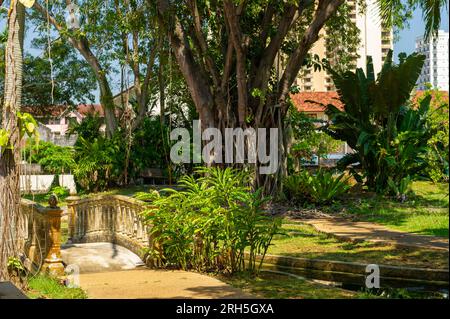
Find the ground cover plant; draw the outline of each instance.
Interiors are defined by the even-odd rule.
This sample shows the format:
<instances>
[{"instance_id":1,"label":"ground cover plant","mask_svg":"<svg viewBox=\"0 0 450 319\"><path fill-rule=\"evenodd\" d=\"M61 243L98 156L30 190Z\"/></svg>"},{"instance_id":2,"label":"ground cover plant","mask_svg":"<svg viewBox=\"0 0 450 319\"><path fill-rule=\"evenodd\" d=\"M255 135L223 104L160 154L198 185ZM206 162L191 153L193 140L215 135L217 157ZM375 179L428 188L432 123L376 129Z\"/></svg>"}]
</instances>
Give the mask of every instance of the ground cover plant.
<instances>
[{"instance_id":1,"label":"ground cover plant","mask_svg":"<svg viewBox=\"0 0 450 319\"><path fill-rule=\"evenodd\" d=\"M314 174L306 170L290 175L283 182L285 196L294 203L302 205L305 204L329 204L333 201L341 197L350 190L349 177L343 173L336 176L332 171L327 171L323 169L319 169Z\"/></svg>"}]
</instances>

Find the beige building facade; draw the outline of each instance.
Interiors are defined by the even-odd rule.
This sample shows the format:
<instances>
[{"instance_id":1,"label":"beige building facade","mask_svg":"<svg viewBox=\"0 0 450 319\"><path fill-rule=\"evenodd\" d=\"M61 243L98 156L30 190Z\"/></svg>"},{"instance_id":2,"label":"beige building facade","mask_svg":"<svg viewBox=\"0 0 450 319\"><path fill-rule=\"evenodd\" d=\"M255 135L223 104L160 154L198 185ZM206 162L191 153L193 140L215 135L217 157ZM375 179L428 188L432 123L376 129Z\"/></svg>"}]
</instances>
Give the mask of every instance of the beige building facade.
<instances>
[{"instance_id":1,"label":"beige building facade","mask_svg":"<svg viewBox=\"0 0 450 319\"><path fill-rule=\"evenodd\" d=\"M385 58L389 50L393 48L393 34L391 29L383 27L377 5L376 0L365 0L366 6L363 15L357 1L347 1L351 8L350 17L360 31L360 44L355 59L354 68L362 68L365 70L366 66L367 56L371 56L373 60L375 75L380 71ZM301 91L312 92L319 92L334 91L335 88L329 75L324 71L315 71L312 69L304 69L299 74L297 85ZM321 58L326 58L330 61L334 58L333 53L327 50L327 36L326 31L322 30L320 38L310 51L311 55L317 55Z\"/></svg>"}]
</instances>

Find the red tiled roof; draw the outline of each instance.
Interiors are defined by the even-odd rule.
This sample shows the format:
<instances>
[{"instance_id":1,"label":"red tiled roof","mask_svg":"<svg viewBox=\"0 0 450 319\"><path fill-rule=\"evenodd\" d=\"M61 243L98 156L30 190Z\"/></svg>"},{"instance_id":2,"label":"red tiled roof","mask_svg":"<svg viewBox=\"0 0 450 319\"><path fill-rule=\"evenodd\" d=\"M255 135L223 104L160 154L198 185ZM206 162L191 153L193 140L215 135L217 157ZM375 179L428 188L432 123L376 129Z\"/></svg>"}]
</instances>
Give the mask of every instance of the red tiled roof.
<instances>
[{"instance_id":1,"label":"red tiled roof","mask_svg":"<svg viewBox=\"0 0 450 319\"><path fill-rule=\"evenodd\" d=\"M30 113L31 114L38 117L41 116L47 117L48 116L52 117L56 117L58 116L66 110L67 106L65 105L50 105L46 106L22 106L21 109L22 112Z\"/></svg>"},{"instance_id":2,"label":"red tiled roof","mask_svg":"<svg viewBox=\"0 0 450 319\"><path fill-rule=\"evenodd\" d=\"M89 114L93 114L92 115L97 113L100 117L103 117L104 115L103 109L101 105L99 104L81 104L77 106L77 110L81 115L85 116Z\"/></svg>"},{"instance_id":3,"label":"red tiled roof","mask_svg":"<svg viewBox=\"0 0 450 319\"><path fill-rule=\"evenodd\" d=\"M298 110L304 112L310 113L325 112L325 105L331 104L337 107L338 109L343 110L344 106L340 100L337 92L333 91L328 92L302 92L295 94L291 94L291 99ZM449 101L449 93L446 91L438 91L442 96L443 100L448 103ZM424 93L424 91L417 91L415 95L412 100L414 104ZM308 101L314 101L323 104L323 107L322 105L310 102ZM435 99L434 95L432 99Z\"/></svg>"},{"instance_id":4,"label":"red tiled roof","mask_svg":"<svg viewBox=\"0 0 450 319\"><path fill-rule=\"evenodd\" d=\"M298 110L304 112L325 112L325 105L331 104L342 110L344 106L340 100L337 92L333 91L328 92L302 92L295 94L291 94L291 99ZM322 103L324 106L314 103L309 101L314 101L318 103Z\"/></svg>"},{"instance_id":5,"label":"red tiled roof","mask_svg":"<svg viewBox=\"0 0 450 319\"><path fill-rule=\"evenodd\" d=\"M447 91L437 91L437 93L441 96L442 102L449 103L449 92ZM415 96L412 99L413 104L416 105L419 98L421 98L425 93L425 91L417 91ZM432 91L432 96L431 105L435 105L433 103L437 98L435 92L436 91Z\"/></svg>"},{"instance_id":6,"label":"red tiled roof","mask_svg":"<svg viewBox=\"0 0 450 319\"><path fill-rule=\"evenodd\" d=\"M61 116L69 107L66 105L50 105L48 106L24 106L21 108L23 112L26 112L38 117L41 116L48 117L46 116L55 117ZM81 104L76 107L76 111L78 111L83 117L89 114L93 114L97 113L100 117L104 117L103 107L99 104Z\"/></svg>"}]
</instances>

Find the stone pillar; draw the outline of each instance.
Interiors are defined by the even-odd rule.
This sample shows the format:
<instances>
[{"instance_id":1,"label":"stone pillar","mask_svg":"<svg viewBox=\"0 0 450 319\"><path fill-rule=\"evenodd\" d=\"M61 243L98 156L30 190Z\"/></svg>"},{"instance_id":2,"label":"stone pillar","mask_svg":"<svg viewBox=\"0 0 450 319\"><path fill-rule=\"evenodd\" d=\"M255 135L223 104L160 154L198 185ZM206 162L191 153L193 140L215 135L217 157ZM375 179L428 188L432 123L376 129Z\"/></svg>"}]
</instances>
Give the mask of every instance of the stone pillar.
<instances>
[{"instance_id":1,"label":"stone pillar","mask_svg":"<svg viewBox=\"0 0 450 319\"><path fill-rule=\"evenodd\" d=\"M66 199L68 211L69 229L69 242L73 242L73 240L76 234L75 235L76 219L76 212L75 203L81 199L80 197L76 196L70 196L66 198Z\"/></svg>"},{"instance_id":2,"label":"stone pillar","mask_svg":"<svg viewBox=\"0 0 450 319\"><path fill-rule=\"evenodd\" d=\"M50 242L51 244L48 250L44 263L42 267L42 271L47 272L53 276L64 276L64 266L62 262L61 255L61 223L62 211L57 205L57 199L55 195L51 195L49 201L50 206L46 209L45 216L47 220L49 230Z\"/></svg>"}]
</instances>

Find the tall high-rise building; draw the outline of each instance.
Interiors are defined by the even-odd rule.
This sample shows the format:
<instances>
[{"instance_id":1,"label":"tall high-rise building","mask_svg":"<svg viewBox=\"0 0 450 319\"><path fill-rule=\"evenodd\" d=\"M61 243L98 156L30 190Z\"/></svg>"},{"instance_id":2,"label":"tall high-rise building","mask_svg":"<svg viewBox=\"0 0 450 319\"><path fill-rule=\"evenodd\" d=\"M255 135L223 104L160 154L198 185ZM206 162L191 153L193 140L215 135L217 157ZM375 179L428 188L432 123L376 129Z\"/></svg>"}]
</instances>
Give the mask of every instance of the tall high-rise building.
<instances>
[{"instance_id":1,"label":"tall high-rise building","mask_svg":"<svg viewBox=\"0 0 450 319\"><path fill-rule=\"evenodd\" d=\"M350 7L350 18L356 25L360 31L360 44L354 58L353 69L362 68L365 70L366 66L367 56L371 56L373 60L375 75L380 71L385 58L389 50L393 48L393 38L392 29L383 27L376 0L366 0L365 10L361 10L357 1L350 1L346 1ZM328 91L334 91L335 88L331 78L325 71L316 72L311 69L303 69L299 74L297 84L301 91L315 91L319 92ZM327 36L326 31L322 30L320 37L313 47L310 52L313 55L318 55L321 59L326 57L331 63L333 59L339 58L333 52L331 47L327 45Z\"/></svg>"},{"instance_id":2,"label":"tall high-rise building","mask_svg":"<svg viewBox=\"0 0 450 319\"><path fill-rule=\"evenodd\" d=\"M427 84L431 84L433 88L448 91L449 89L449 33L442 30L439 30L437 35L426 41L423 36L416 39L416 52L423 54L426 58L422 71L417 83L419 91L426 89Z\"/></svg>"}]
</instances>

